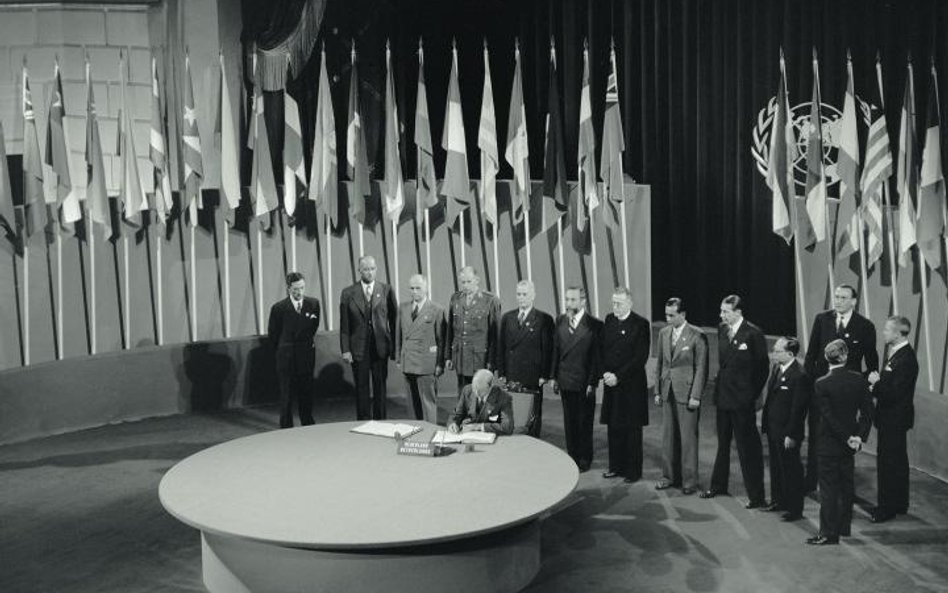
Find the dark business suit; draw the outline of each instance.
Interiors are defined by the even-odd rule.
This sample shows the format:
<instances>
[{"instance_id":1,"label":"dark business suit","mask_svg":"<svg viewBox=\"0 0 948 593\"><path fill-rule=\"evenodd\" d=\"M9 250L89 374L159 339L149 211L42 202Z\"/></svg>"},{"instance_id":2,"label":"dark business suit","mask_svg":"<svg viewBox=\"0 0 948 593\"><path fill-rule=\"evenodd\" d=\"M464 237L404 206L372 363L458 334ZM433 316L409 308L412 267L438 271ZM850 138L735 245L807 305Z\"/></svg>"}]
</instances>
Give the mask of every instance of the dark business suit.
<instances>
[{"instance_id":1,"label":"dark business suit","mask_svg":"<svg viewBox=\"0 0 948 593\"><path fill-rule=\"evenodd\" d=\"M595 390L602 375L599 371L600 357L600 337L602 322L585 312L575 329L571 328L568 315L561 315L556 322L550 377L558 383L564 412L564 428L568 453L583 471L589 468L593 457L593 427L595 407ZM587 395L588 387L592 391Z\"/></svg>"},{"instance_id":2,"label":"dark business suit","mask_svg":"<svg viewBox=\"0 0 948 593\"><path fill-rule=\"evenodd\" d=\"M755 403L766 382L769 368L769 360L764 336L760 329L744 319L734 337L729 337L729 325L721 324L718 330L719 369L715 385L716 423L718 439L718 446L711 479L711 489L717 492L728 492L731 439L735 439L746 492L751 503L764 503L762 444L756 423Z\"/></svg>"},{"instance_id":3,"label":"dark business suit","mask_svg":"<svg viewBox=\"0 0 948 593\"><path fill-rule=\"evenodd\" d=\"M304 296L298 313L289 296L271 306L268 323L268 339L275 352L276 370L279 384L280 402L280 428L293 427L292 407L296 400L301 426L314 424L312 413L312 383L315 364L315 346L314 339L319 325L320 315L320 302L315 298Z\"/></svg>"},{"instance_id":4,"label":"dark business suit","mask_svg":"<svg viewBox=\"0 0 948 593\"><path fill-rule=\"evenodd\" d=\"M783 372L778 364L774 366L767 384L766 401L763 411L762 428L768 439L770 470L771 500L793 516L802 515L804 499L804 478L800 450L804 434L804 425L811 398L811 382L798 361L794 360ZM786 448L784 443L786 436L794 440L794 447Z\"/></svg>"},{"instance_id":5,"label":"dark business suit","mask_svg":"<svg viewBox=\"0 0 948 593\"><path fill-rule=\"evenodd\" d=\"M649 399L645 366L648 360L651 340L650 323L636 313L630 313L623 321L611 313L606 316L601 332L601 364L599 370L600 376L608 372L617 375L617 384L611 387L604 384L600 422L607 425L609 452L609 470L632 480L641 479L643 462L642 427L648 425L648 411Z\"/></svg>"},{"instance_id":6,"label":"dark business suit","mask_svg":"<svg viewBox=\"0 0 948 593\"><path fill-rule=\"evenodd\" d=\"M913 427L915 415L913 401L919 368L915 351L907 342L893 354L888 355L879 373L879 381L872 387L872 394L876 401L874 421L877 429L877 514L906 513L909 505L909 468L907 452L907 431Z\"/></svg>"},{"instance_id":7,"label":"dark business suit","mask_svg":"<svg viewBox=\"0 0 948 593\"><path fill-rule=\"evenodd\" d=\"M512 401L508 393L502 388L496 385L492 386L483 402L478 402L477 398L473 391L472 385L467 385L462 388L454 411L449 422L461 426L467 421L471 423L483 423L485 432L509 435L513 433L514 423Z\"/></svg>"},{"instance_id":8,"label":"dark business suit","mask_svg":"<svg viewBox=\"0 0 948 593\"><path fill-rule=\"evenodd\" d=\"M812 327L805 358L805 372L814 381L828 373L828 364L824 356L825 346L835 339L843 339L849 348L845 368L864 374L878 370L878 355L876 349L876 329L872 322L854 310L847 325L839 332L837 326L837 313L832 309L816 314ZM816 440L819 433L819 423L821 416L814 400L812 400L808 417L808 447L805 483L807 492L816 488L818 473L817 463L818 457L818 448Z\"/></svg>"},{"instance_id":9,"label":"dark business suit","mask_svg":"<svg viewBox=\"0 0 948 593\"><path fill-rule=\"evenodd\" d=\"M501 319L497 365L498 374L512 384L519 384L523 389L534 393L532 414L524 425L528 434L539 438L542 421L542 391L539 384L540 378L548 380L553 346L553 319L549 314L532 307L521 324L519 320L520 309L516 309L506 312Z\"/></svg>"},{"instance_id":10,"label":"dark business suit","mask_svg":"<svg viewBox=\"0 0 948 593\"><path fill-rule=\"evenodd\" d=\"M832 370L815 382L814 397L821 415L820 430L818 435L820 507L820 535L830 540L838 540L840 535L848 536L850 532L854 494L854 450L848 446L847 441L851 436L859 436L865 443L871 427L872 404L866 379L854 371L842 367Z\"/></svg>"},{"instance_id":11,"label":"dark business suit","mask_svg":"<svg viewBox=\"0 0 948 593\"><path fill-rule=\"evenodd\" d=\"M351 352L353 360L352 366L356 387L357 419L386 419L386 383L389 358L394 359L395 349L394 345L397 307L393 290L387 285L375 280L371 300L367 300L362 282L358 282L344 289L340 298L340 352Z\"/></svg>"}]
</instances>

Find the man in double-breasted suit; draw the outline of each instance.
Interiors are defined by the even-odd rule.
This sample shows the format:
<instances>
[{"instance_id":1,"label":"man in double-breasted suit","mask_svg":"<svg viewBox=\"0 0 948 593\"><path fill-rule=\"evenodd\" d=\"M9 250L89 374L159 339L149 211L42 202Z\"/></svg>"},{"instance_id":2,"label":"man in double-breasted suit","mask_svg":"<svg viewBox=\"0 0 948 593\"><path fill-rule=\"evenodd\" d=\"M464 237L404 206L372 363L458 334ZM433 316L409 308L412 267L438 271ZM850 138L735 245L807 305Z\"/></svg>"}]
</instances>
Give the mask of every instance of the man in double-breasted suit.
<instances>
[{"instance_id":1,"label":"man in double-breasted suit","mask_svg":"<svg viewBox=\"0 0 948 593\"><path fill-rule=\"evenodd\" d=\"M718 446L709 489L701 494L702 499L728 492L731 440L736 442L745 487L749 500L745 508L761 508L766 505L763 481L763 463L761 438L757 427L755 403L760 395L768 376L769 362L764 335L759 329L744 318L742 299L737 295L729 295L723 299L720 309L721 324L718 330L719 369L715 385L716 422Z\"/></svg>"},{"instance_id":2,"label":"man in double-breasted suit","mask_svg":"<svg viewBox=\"0 0 948 593\"><path fill-rule=\"evenodd\" d=\"M851 531L852 509L854 498L854 457L868 437L872 420L872 404L867 379L857 372L846 368L848 347L842 338L829 343L825 349L825 357L829 364L829 372L815 382L814 397L821 415L820 430L818 437L819 456L820 526L818 534L806 540L806 544L817 545L837 544L840 536L849 536Z\"/></svg>"},{"instance_id":3,"label":"man in double-breasted suit","mask_svg":"<svg viewBox=\"0 0 948 593\"><path fill-rule=\"evenodd\" d=\"M453 433L473 431L488 432L507 435L512 434L514 427L512 400L507 392L500 385L493 385L493 373L485 369L481 369L475 372L471 383L463 387L455 408L447 427L448 431Z\"/></svg>"},{"instance_id":4,"label":"man in double-breasted suit","mask_svg":"<svg viewBox=\"0 0 948 593\"><path fill-rule=\"evenodd\" d=\"M802 518L804 499L804 479L800 453L800 447L803 439L805 419L811 399L811 382L796 358L799 351L799 342L794 338L782 337L774 344L773 351L774 364L767 382L762 420L762 431L767 435L769 455L771 496L771 504L764 510L773 511L784 511L782 521L794 521Z\"/></svg>"},{"instance_id":5,"label":"man in double-breasted suit","mask_svg":"<svg viewBox=\"0 0 948 593\"><path fill-rule=\"evenodd\" d=\"M701 330L687 323L685 305L682 299L674 297L665 302L665 314L667 325L659 332L656 374L656 405L663 406L662 442L663 448L663 476L655 487L659 490L680 486L685 495L693 494L698 489L698 442L701 398L706 385L708 374L708 349L707 340Z\"/></svg>"},{"instance_id":6,"label":"man in double-breasted suit","mask_svg":"<svg viewBox=\"0 0 948 593\"><path fill-rule=\"evenodd\" d=\"M280 428L293 427L292 405L296 402L301 425L315 424L312 414L312 384L315 365L315 336L320 322L320 302L315 298L305 296L305 279L302 273L292 272L286 276L287 298L275 303L271 308L268 321L268 339L274 350L280 397Z\"/></svg>"},{"instance_id":7,"label":"man in double-breasted suit","mask_svg":"<svg viewBox=\"0 0 948 593\"><path fill-rule=\"evenodd\" d=\"M625 482L632 483L641 479L643 459L642 427L648 425L648 411L649 399L645 366L648 361L651 341L651 330L649 322L632 311L632 296L626 287L616 287L612 297L613 312L607 315L603 324L600 343L601 359L600 369L603 383L603 399L600 422L607 425L609 460L608 470L602 476L606 478L623 477Z\"/></svg>"},{"instance_id":8,"label":"man in double-breasted suit","mask_svg":"<svg viewBox=\"0 0 948 593\"><path fill-rule=\"evenodd\" d=\"M517 283L516 294L518 308L507 312L501 318L496 374L501 380L509 383L508 387L512 390L514 385L520 390L534 394L531 417L527 419L525 425L527 434L539 438L542 420L542 387L549 377L553 343L553 318L548 314L534 307L535 293L534 284L527 279Z\"/></svg>"},{"instance_id":9,"label":"man in double-breasted suit","mask_svg":"<svg viewBox=\"0 0 948 593\"><path fill-rule=\"evenodd\" d=\"M907 449L907 433L914 425L915 414L913 401L919 368L916 353L907 340L912 327L907 317L893 316L886 320L883 330L887 350L881 370L869 374L872 394L876 401L874 421L877 429L877 505L872 514L871 520L875 523L888 521L898 514L906 513L909 506L909 467Z\"/></svg>"},{"instance_id":10,"label":"man in double-breasted suit","mask_svg":"<svg viewBox=\"0 0 948 593\"><path fill-rule=\"evenodd\" d=\"M845 368L867 375L878 370L878 355L876 349L876 330L874 324L856 311L859 295L853 285L841 284L834 289L834 308L820 313L814 319L805 360L805 371L813 381L826 374L828 367L824 355L824 350L827 344L836 339L843 339L846 343L849 352ZM808 446L805 488L808 493L816 488L818 475L818 446L816 440L819 433L819 422L821 418L815 400L811 400L811 407L808 417Z\"/></svg>"},{"instance_id":11,"label":"man in double-breasted suit","mask_svg":"<svg viewBox=\"0 0 948 593\"><path fill-rule=\"evenodd\" d=\"M474 373L480 369L494 370L496 361L500 310L500 300L489 292L480 290L480 279L472 266L465 266L459 273L460 290L451 297L448 310L447 329L448 350L445 369L456 370L459 394L464 385L469 384Z\"/></svg>"},{"instance_id":12,"label":"man in double-breasted suit","mask_svg":"<svg viewBox=\"0 0 948 593\"><path fill-rule=\"evenodd\" d=\"M595 392L601 376L600 367L600 336L603 322L586 313L586 291L579 287L570 287L565 290L565 313L558 318L554 332L554 342L550 375L553 390L561 395L564 414L564 424L567 452L573 458L581 472L589 470L593 457L593 427L595 407Z\"/></svg>"},{"instance_id":13,"label":"man in double-breasted suit","mask_svg":"<svg viewBox=\"0 0 948 593\"><path fill-rule=\"evenodd\" d=\"M405 377L415 417L437 424L437 410L438 378L443 373L445 350L445 324L443 307L428 299L428 281L423 275L415 274L409 280L410 302L401 305L396 333L396 362Z\"/></svg>"},{"instance_id":14,"label":"man in double-breasted suit","mask_svg":"<svg viewBox=\"0 0 948 593\"><path fill-rule=\"evenodd\" d=\"M397 305L394 293L390 286L376 280L376 262L373 256L364 256L359 259L360 281L344 289L340 298L340 348L343 359L352 366L356 389L357 419L386 419L386 383L389 358L394 359Z\"/></svg>"}]
</instances>

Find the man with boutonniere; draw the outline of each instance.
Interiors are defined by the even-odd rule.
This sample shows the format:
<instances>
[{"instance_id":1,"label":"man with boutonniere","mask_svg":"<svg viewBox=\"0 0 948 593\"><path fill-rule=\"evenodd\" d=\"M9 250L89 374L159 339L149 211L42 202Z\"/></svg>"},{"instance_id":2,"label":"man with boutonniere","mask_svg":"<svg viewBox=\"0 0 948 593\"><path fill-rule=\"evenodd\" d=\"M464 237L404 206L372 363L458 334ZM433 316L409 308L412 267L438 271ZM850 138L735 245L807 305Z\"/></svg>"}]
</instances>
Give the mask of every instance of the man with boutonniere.
<instances>
[{"instance_id":1,"label":"man with boutonniere","mask_svg":"<svg viewBox=\"0 0 948 593\"><path fill-rule=\"evenodd\" d=\"M274 351L280 398L280 428L289 428L293 427L293 404L297 405L301 425L314 425L312 413L312 386L315 363L315 336L320 322L320 304L317 298L305 296L305 278L300 272L291 272L286 277L287 297L271 306L268 323L268 339Z\"/></svg>"},{"instance_id":2,"label":"man with boutonniere","mask_svg":"<svg viewBox=\"0 0 948 593\"><path fill-rule=\"evenodd\" d=\"M762 445L756 422L756 404L768 377L769 361L764 335L761 330L743 317L744 301L737 295L729 295L723 299L720 308L721 323L718 329L719 369L715 384L714 397L718 446L712 473L710 488L701 494L702 499L728 494L731 442L735 440L746 493L749 500L745 505L746 509L764 508L766 504L763 480L763 466Z\"/></svg>"}]
</instances>

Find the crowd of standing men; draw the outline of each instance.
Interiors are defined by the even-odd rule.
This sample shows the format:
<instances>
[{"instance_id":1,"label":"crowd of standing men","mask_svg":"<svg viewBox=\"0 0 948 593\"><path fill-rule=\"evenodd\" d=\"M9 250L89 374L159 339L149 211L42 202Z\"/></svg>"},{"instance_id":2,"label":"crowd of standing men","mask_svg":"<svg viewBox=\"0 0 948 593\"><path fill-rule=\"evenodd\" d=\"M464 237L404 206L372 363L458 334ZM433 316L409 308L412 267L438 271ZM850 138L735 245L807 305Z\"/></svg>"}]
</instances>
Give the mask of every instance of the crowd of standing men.
<instances>
[{"instance_id":1,"label":"crowd of standing men","mask_svg":"<svg viewBox=\"0 0 948 593\"><path fill-rule=\"evenodd\" d=\"M403 374L415 417L437 424L438 379L446 370L457 373L458 401L447 423L451 431L483 430L510 434L515 428L509 391L532 395L529 417L519 420L525 434L540 437L544 386L548 384L562 401L567 452L583 473L592 465L596 391L603 388L600 423L607 425L608 467L602 477L639 481L643 467L643 427L649 423L649 399L662 408L662 476L655 489L679 488L686 495L698 492L699 420L709 376L709 349L706 334L688 322L685 301L672 297L665 302L666 323L657 336L654 396L649 391L646 370L651 348L651 324L633 311L630 290L619 286L612 293L612 311L601 321L586 311L586 293L580 286L565 289L565 312L556 319L535 307L535 285L525 279L516 286L517 308L502 314L499 298L481 289L479 276L471 266L462 269L447 309L430 300L426 277L416 274L409 279L410 301L399 307L391 287L377 280L375 259L368 255L359 259L359 280L343 290L340 300L340 349L354 376L358 419L385 419L388 361L392 359ZM908 511L908 467L906 436L914 421L913 399L918 361L907 338L912 326L905 317L888 317L882 332L886 344L880 369L875 326L855 310L859 293L849 284L835 288L833 309L816 315L803 365L798 361L800 342L791 336L777 339L769 355L763 331L743 317L744 304L737 294L722 299L717 339L719 366L712 394L718 445L708 488L699 493L703 499L728 494L732 440L736 446L749 509L781 511L784 522L802 519L804 495L820 488L820 532L806 543L826 546L851 533L854 456L866 441L873 421L877 429L878 502L870 520L881 523ZM301 424L311 424L314 339L320 316L319 301L304 295L305 280L300 273L287 275L287 297L271 308L268 333L275 350L281 400L280 427L292 426L292 405L298 405ZM770 497L766 500L762 432L769 447ZM800 451L805 438L808 446L805 464ZM759 430L757 413L763 411Z\"/></svg>"}]
</instances>

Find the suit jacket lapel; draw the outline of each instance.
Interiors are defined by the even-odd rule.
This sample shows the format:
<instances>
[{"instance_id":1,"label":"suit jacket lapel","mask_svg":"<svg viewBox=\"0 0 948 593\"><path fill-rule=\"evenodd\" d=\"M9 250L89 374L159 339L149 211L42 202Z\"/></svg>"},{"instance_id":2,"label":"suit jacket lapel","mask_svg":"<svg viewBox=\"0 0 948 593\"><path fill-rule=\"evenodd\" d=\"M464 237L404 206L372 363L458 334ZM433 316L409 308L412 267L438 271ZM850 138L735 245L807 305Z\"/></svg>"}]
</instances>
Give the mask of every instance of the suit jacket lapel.
<instances>
[{"instance_id":1,"label":"suit jacket lapel","mask_svg":"<svg viewBox=\"0 0 948 593\"><path fill-rule=\"evenodd\" d=\"M570 324L569 317L564 318L564 327L566 338L562 349L561 350L561 354L565 354L571 350L578 342L580 337L585 331L586 316L585 313L580 323L579 323L574 331L570 331Z\"/></svg>"}]
</instances>

